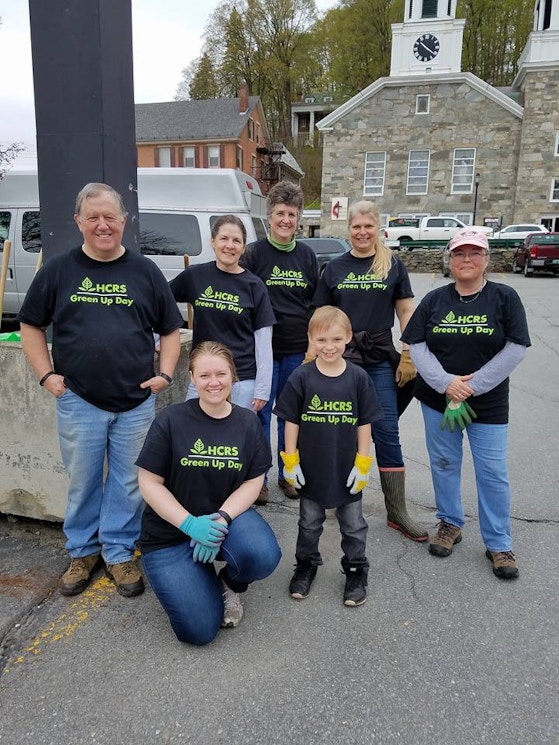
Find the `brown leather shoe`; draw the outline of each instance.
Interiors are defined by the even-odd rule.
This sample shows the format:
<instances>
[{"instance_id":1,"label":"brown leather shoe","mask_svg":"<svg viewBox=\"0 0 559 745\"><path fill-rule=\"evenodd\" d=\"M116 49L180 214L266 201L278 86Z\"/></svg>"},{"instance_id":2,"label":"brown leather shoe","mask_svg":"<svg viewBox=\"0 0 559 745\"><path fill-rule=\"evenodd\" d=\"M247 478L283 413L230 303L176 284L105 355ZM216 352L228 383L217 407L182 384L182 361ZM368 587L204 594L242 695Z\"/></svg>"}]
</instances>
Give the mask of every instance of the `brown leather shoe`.
<instances>
[{"instance_id":1,"label":"brown leather shoe","mask_svg":"<svg viewBox=\"0 0 559 745\"><path fill-rule=\"evenodd\" d=\"M99 554L94 554L85 557L73 558L71 560L70 566L60 579L59 592L65 596L71 596L76 595L84 591L91 581L91 575L98 563L100 556Z\"/></svg>"},{"instance_id":2,"label":"brown leather shoe","mask_svg":"<svg viewBox=\"0 0 559 745\"><path fill-rule=\"evenodd\" d=\"M486 549L486 557L492 562L494 575L501 579L516 579L519 575L518 564L512 551L494 552Z\"/></svg>"},{"instance_id":3,"label":"brown leather shoe","mask_svg":"<svg viewBox=\"0 0 559 745\"><path fill-rule=\"evenodd\" d=\"M462 540L462 536L460 528L454 525L441 520L438 527L437 533L429 539L429 551L432 555L440 557L447 557L451 555L453 550L454 545L458 543Z\"/></svg>"},{"instance_id":4,"label":"brown leather shoe","mask_svg":"<svg viewBox=\"0 0 559 745\"><path fill-rule=\"evenodd\" d=\"M284 479L280 479L278 482L278 485L285 495L287 497L290 499L298 499L299 495L295 487L290 484Z\"/></svg>"},{"instance_id":5,"label":"brown leather shoe","mask_svg":"<svg viewBox=\"0 0 559 745\"><path fill-rule=\"evenodd\" d=\"M144 592L144 582L135 562L132 560L118 564L106 565L106 575L115 582L117 591L121 595L125 597L131 597L136 596Z\"/></svg>"},{"instance_id":6,"label":"brown leather shoe","mask_svg":"<svg viewBox=\"0 0 559 745\"><path fill-rule=\"evenodd\" d=\"M258 497L255 502L256 505L266 505L268 501L269 490L266 484L264 484L261 489Z\"/></svg>"}]
</instances>

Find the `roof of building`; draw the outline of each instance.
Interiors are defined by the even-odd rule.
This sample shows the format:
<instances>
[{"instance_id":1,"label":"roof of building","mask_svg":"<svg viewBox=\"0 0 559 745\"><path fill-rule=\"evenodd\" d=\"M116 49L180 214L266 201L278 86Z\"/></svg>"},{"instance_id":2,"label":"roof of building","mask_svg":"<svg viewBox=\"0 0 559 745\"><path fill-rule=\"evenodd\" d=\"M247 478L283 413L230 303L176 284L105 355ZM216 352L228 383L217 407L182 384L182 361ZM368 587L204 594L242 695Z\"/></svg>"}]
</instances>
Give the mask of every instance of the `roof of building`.
<instances>
[{"instance_id":1,"label":"roof of building","mask_svg":"<svg viewBox=\"0 0 559 745\"><path fill-rule=\"evenodd\" d=\"M330 130L336 122L358 107L366 100L372 97L384 88L408 86L423 86L427 84L456 83L466 83L483 95L508 111L519 119L523 117L523 107L516 102L513 98L468 72L433 73L429 78L417 75L383 77L378 79L340 106L317 123L317 129L322 132Z\"/></svg>"},{"instance_id":2,"label":"roof of building","mask_svg":"<svg viewBox=\"0 0 559 745\"><path fill-rule=\"evenodd\" d=\"M260 100L258 96L250 96L248 110L241 114L239 110L240 98L229 98L177 101L157 103L135 104L136 126L136 142L171 141L188 141L237 139Z\"/></svg>"}]
</instances>

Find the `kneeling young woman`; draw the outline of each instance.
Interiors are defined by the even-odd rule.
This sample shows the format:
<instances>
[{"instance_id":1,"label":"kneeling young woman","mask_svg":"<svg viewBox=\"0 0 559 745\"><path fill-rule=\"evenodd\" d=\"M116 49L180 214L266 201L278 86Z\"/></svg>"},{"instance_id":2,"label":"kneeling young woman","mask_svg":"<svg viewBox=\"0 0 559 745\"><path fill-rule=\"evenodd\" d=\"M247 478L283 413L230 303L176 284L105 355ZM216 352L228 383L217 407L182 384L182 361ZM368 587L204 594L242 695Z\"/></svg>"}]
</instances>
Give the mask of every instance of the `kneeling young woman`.
<instances>
[{"instance_id":1,"label":"kneeling young woman","mask_svg":"<svg viewBox=\"0 0 559 745\"><path fill-rule=\"evenodd\" d=\"M250 410L230 404L231 387L236 378L235 367L229 349L215 342L203 342L191 353L189 371L200 398L167 407L158 416L150 429L138 460L140 490L147 505L143 516L141 542L144 569L154 591L167 614L178 640L201 646L213 641L221 626L237 626L243 615L241 596L251 582L269 576L279 563L281 552L273 531L252 506L258 496L271 461L271 453L257 417ZM218 575L215 570L213 560L226 562Z\"/></svg>"}]
</instances>

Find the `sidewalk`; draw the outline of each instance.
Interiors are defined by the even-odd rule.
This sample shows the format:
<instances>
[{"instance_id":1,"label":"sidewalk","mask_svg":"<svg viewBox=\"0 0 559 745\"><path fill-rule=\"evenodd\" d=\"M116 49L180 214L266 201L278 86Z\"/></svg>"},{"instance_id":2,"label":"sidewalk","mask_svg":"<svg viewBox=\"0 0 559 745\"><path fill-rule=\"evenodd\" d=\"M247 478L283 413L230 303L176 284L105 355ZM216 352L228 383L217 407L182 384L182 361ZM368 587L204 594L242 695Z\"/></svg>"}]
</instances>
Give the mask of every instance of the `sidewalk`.
<instances>
[{"instance_id":1,"label":"sidewalk","mask_svg":"<svg viewBox=\"0 0 559 745\"><path fill-rule=\"evenodd\" d=\"M338 529L333 515L327 521L321 547L324 561L308 599L297 602L288 595L297 529L297 502L285 499L271 473L270 505L258 509L274 528L284 555L274 575L248 589L244 618L239 628L222 630L214 643L201 649L178 644L150 588L140 598L123 599L99 571L89 590L74 598L63 598L54 588L67 563L61 529L50 524L0 519L0 745L143 745L184 743L206 745L432 745L437 742L465 745L557 745L559 724L559 592L556 414L559 401L554 374L559 350L558 283L506 276L521 288L529 313L533 347L513 378L511 391L510 474L513 491L513 534L521 575L517 581L504 582L494 578L479 535L473 474L468 455L464 460L464 505L469 518L461 541L449 559L432 558L425 545L411 542L386 526L382 495L376 476L365 492L364 506L369 525L368 556L371 565L368 602L357 608L344 607ZM413 403L401 420L411 511L431 532L436 523L419 408ZM425 275L425 290L437 280Z\"/></svg>"}]
</instances>

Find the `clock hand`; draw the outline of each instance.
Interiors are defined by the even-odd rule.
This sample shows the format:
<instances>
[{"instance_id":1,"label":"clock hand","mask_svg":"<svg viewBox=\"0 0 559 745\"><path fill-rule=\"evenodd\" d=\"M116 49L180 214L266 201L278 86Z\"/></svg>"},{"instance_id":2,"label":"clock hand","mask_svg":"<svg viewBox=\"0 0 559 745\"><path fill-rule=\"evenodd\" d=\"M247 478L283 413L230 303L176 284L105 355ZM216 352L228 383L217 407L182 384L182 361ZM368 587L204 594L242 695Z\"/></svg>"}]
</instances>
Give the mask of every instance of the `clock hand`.
<instances>
[{"instance_id":1,"label":"clock hand","mask_svg":"<svg viewBox=\"0 0 559 745\"><path fill-rule=\"evenodd\" d=\"M422 42L419 42L419 45L423 47L427 52L431 53L433 50Z\"/></svg>"}]
</instances>

